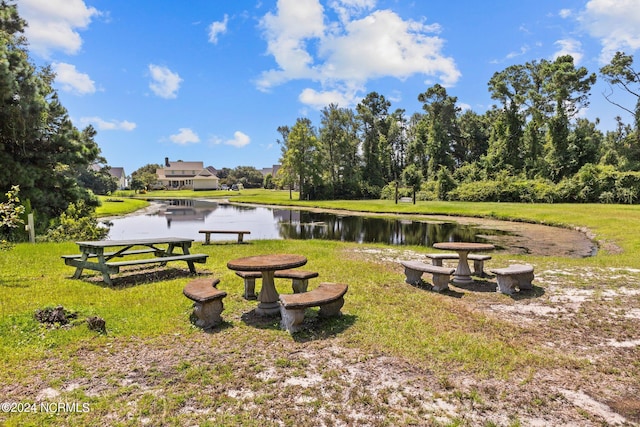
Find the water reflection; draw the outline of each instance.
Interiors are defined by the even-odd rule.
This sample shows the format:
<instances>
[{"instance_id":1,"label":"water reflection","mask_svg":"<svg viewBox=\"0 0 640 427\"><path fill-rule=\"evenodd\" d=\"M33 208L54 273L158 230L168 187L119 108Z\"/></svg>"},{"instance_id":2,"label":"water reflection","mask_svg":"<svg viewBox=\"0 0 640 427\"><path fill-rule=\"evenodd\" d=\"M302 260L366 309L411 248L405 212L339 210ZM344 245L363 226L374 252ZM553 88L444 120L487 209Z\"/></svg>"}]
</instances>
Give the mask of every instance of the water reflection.
<instances>
[{"instance_id":1,"label":"water reflection","mask_svg":"<svg viewBox=\"0 0 640 427\"><path fill-rule=\"evenodd\" d=\"M331 213L229 204L206 200L181 199L177 200L153 201L154 207L150 213L114 219L109 235L110 239L124 239L177 236L202 240L203 235L197 232L202 229L226 229L249 230L252 234L247 239L317 239L334 240L363 243L384 243L392 245L422 245L429 246L436 242L451 241L487 242L486 236L507 234L502 231L463 225L453 222L437 222L415 221L386 217L370 217L355 215L337 215ZM216 235L215 240L235 240L235 235Z\"/></svg>"},{"instance_id":2,"label":"water reflection","mask_svg":"<svg viewBox=\"0 0 640 427\"><path fill-rule=\"evenodd\" d=\"M394 245L425 245L429 246L436 242L451 241L488 242L485 236L489 235L504 234L504 232L457 224L453 222L439 223L405 220L384 217L342 216L333 214L303 211L298 211L299 219L290 219L279 223L280 234L283 238L298 239L321 239L345 241L363 243L384 243Z\"/></svg>"}]
</instances>

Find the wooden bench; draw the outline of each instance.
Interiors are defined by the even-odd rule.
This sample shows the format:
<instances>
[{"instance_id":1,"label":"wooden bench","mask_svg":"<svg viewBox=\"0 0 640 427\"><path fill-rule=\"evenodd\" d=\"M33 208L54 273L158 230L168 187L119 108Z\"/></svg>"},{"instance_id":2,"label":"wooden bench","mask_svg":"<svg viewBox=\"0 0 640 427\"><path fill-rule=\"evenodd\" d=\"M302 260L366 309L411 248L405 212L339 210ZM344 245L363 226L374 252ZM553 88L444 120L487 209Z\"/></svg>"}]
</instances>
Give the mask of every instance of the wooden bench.
<instances>
[{"instance_id":1,"label":"wooden bench","mask_svg":"<svg viewBox=\"0 0 640 427\"><path fill-rule=\"evenodd\" d=\"M467 259L473 261L473 274L476 276L483 277L487 276L484 270L484 262L491 259L491 255L469 253ZM430 253L425 256L432 260L432 265L437 266L443 266L443 260L458 260L460 256L456 253Z\"/></svg>"},{"instance_id":2,"label":"wooden bench","mask_svg":"<svg viewBox=\"0 0 640 427\"><path fill-rule=\"evenodd\" d=\"M418 285L422 284L422 274L426 272L432 274L432 290L439 292L448 289L448 285L451 275L455 272L455 268L450 268L423 263L419 261L401 261L401 263L405 269L406 283L413 285Z\"/></svg>"},{"instance_id":3,"label":"wooden bench","mask_svg":"<svg viewBox=\"0 0 640 427\"><path fill-rule=\"evenodd\" d=\"M147 249L131 250L120 252L104 252L103 256L107 258L116 256L118 257L122 257L130 255L144 254L149 253L155 253L157 257L160 255L160 251L152 248L145 248ZM67 264L66 260L71 259L80 259L82 256L82 254L75 254L71 255L62 255L61 258L63 258ZM98 256L95 254L91 254L86 258L94 258Z\"/></svg>"},{"instance_id":4,"label":"wooden bench","mask_svg":"<svg viewBox=\"0 0 640 427\"><path fill-rule=\"evenodd\" d=\"M244 293L243 297L248 300L254 300L258 298L255 292L255 280L262 277L262 273L258 271L236 271L236 275L244 279Z\"/></svg>"},{"instance_id":5,"label":"wooden bench","mask_svg":"<svg viewBox=\"0 0 640 427\"><path fill-rule=\"evenodd\" d=\"M292 294L280 294L281 327L292 333L297 332L301 327L303 321L306 308L315 307L320 307L318 315L322 317L340 316L341 309L344 304L344 296L348 289L348 285L337 283L320 283L318 287L308 292Z\"/></svg>"},{"instance_id":6,"label":"wooden bench","mask_svg":"<svg viewBox=\"0 0 640 427\"><path fill-rule=\"evenodd\" d=\"M193 314L196 319L196 326L207 329L217 325L222 322L221 314L224 308L222 300L227 294L227 293L216 288L220 280L208 278L200 278L187 283L183 290L183 294L188 298L194 301L193 308Z\"/></svg>"},{"instance_id":7,"label":"wooden bench","mask_svg":"<svg viewBox=\"0 0 640 427\"><path fill-rule=\"evenodd\" d=\"M238 243L243 243L243 238L244 234L250 234L250 231L244 231L222 230L199 230L199 233L201 233L205 234L205 240L204 244L206 245L210 244L210 235L213 234L237 234L238 236Z\"/></svg>"},{"instance_id":8,"label":"wooden bench","mask_svg":"<svg viewBox=\"0 0 640 427\"><path fill-rule=\"evenodd\" d=\"M168 262L179 261L186 261L192 274L196 273L194 262L201 263L205 263L209 255L205 254L175 254L177 255L164 256L153 258L138 259L114 262L106 262L105 266L109 269L109 273L118 273L120 267L138 265L158 263L165 264Z\"/></svg>"},{"instance_id":9,"label":"wooden bench","mask_svg":"<svg viewBox=\"0 0 640 427\"><path fill-rule=\"evenodd\" d=\"M515 292L517 287L520 290L529 290L533 288L531 281L534 279L534 269L532 265L513 264L503 268L491 269L490 271L495 274L498 286L498 291L504 294L511 295Z\"/></svg>"},{"instance_id":10,"label":"wooden bench","mask_svg":"<svg viewBox=\"0 0 640 427\"><path fill-rule=\"evenodd\" d=\"M292 288L294 293L298 293L307 292L308 284L308 280L320 276L317 272L294 269L290 269L288 270L281 270L274 273L274 278L283 278L292 279Z\"/></svg>"}]
</instances>

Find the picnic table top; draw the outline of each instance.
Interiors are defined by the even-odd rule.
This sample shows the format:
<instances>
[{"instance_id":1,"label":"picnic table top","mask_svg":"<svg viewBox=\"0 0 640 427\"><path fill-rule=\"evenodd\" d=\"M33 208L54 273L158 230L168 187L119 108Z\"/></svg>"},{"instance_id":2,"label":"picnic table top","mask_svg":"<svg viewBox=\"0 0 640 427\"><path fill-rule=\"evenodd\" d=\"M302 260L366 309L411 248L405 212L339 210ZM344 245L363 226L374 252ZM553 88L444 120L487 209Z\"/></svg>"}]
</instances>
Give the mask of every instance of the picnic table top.
<instances>
[{"instance_id":1,"label":"picnic table top","mask_svg":"<svg viewBox=\"0 0 640 427\"><path fill-rule=\"evenodd\" d=\"M90 247L99 248L123 246L147 245L156 244L161 244L165 243L170 244L177 244L193 242L193 239L174 237L163 237L159 238L134 239L118 240L111 240L89 241L80 241L75 243L81 247Z\"/></svg>"},{"instance_id":2,"label":"picnic table top","mask_svg":"<svg viewBox=\"0 0 640 427\"><path fill-rule=\"evenodd\" d=\"M286 269L299 267L307 263L306 257L300 255L290 254L268 254L264 255L251 256L237 259L228 262L227 267L232 270L253 271L284 270Z\"/></svg>"},{"instance_id":3,"label":"picnic table top","mask_svg":"<svg viewBox=\"0 0 640 427\"><path fill-rule=\"evenodd\" d=\"M433 244L433 248L439 249L459 251L475 251L494 250L495 246L491 244L484 243L462 242L441 242Z\"/></svg>"}]
</instances>

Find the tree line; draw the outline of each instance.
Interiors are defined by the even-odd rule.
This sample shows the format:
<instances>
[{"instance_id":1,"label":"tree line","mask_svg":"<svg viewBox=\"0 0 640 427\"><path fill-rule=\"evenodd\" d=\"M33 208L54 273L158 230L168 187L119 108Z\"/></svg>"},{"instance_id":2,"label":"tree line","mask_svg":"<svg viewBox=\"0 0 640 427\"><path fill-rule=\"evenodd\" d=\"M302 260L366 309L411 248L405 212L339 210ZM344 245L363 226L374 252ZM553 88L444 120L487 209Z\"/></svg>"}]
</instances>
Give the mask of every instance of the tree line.
<instances>
[{"instance_id":1,"label":"tree line","mask_svg":"<svg viewBox=\"0 0 640 427\"><path fill-rule=\"evenodd\" d=\"M604 133L598 129L599 120L591 121L579 115L589 104L590 91L599 76L583 67L577 67L570 55L511 66L494 74L488 83L488 90L495 104L483 114L461 109L455 96L450 95L444 86L436 84L417 96L423 110L409 115L402 109L391 110L391 102L381 94L372 91L353 109L331 104L323 109L318 128L307 118L298 118L295 124L278 127L282 166L276 181L281 186L296 186L302 199L359 198L395 197L397 186L422 200L449 200L635 203L640 195L640 101L640 76L633 66L633 57L619 51L598 73L613 87L634 96L637 104L629 106L612 103L612 109L618 107L632 114L633 122L627 125L617 116L617 129Z\"/></svg>"},{"instance_id":2,"label":"tree line","mask_svg":"<svg viewBox=\"0 0 640 427\"><path fill-rule=\"evenodd\" d=\"M90 187L109 188L114 185L95 139L96 131L91 125L80 131L73 125L55 90L52 86L55 76L50 67L37 68L30 60L27 40L23 34L26 23L19 15L15 5L2 0L0 6L0 187L9 193L5 207L15 205L18 200L23 208L20 213L25 216L35 212L36 229L39 233L59 227L61 216L71 207L71 212L78 217L88 217L99 202ZM20 233L24 234L24 228L12 226L0 221L0 236L4 239L20 239Z\"/></svg>"}]
</instances>

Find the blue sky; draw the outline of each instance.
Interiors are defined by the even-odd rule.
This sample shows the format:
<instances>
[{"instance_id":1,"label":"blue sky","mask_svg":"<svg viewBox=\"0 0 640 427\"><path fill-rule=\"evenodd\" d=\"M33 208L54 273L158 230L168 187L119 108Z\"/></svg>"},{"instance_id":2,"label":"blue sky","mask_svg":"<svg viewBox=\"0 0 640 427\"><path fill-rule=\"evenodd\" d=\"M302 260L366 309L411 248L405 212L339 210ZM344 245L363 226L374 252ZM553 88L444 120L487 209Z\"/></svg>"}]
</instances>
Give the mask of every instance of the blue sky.
<instances>
[{"instance_id":1,"label":"blue sky","mask_svg":"<svg viewBox=\"0 0 640 427\"><path fill-rule=\"evenodd\" d=\"M294 124L298 117L308 117L319 126L319 110L333 101L342 107L353 107L373 90L392 101L391 111L402 107L409 115L422 109L416 97L437 82L446 87L449 94L458 98L458 105L482 113L493 105L486 85L493 74L515 64L573 54L576 64L596 73L618 49L632 55L640 46L640 0L491 0L410 1L394 0L172 0L17 0L19 13L29 24L26 33L32 60L38 65L51 64L57 74L55 86L75 125L81 129L90 123L99 131L96 140L110 166L124 167L128 174L149 163L163 163L165 156L172 160L199 161L216 168L241 166L268 167L280 161L277 126ZM581 114L591 119L600 118L602 130L613 129L617 114L630 124L632 117L607 102L601 94L610 88L601 80L592 91L591 106ZM632 108L635 103L616 92L616 100Z\"/></svg>"}]
</instances>

